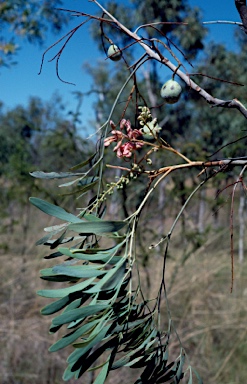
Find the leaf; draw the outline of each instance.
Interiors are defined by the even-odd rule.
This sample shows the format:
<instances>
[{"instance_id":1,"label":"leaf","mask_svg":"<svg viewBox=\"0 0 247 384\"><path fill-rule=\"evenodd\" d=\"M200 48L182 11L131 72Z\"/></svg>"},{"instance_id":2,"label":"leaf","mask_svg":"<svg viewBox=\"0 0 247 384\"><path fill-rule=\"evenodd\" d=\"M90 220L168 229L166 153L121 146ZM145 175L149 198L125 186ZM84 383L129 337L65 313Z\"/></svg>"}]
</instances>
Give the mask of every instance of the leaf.
<instances>
[{"instance_id":1,"label":"leaf","mask_svg":"<svg viewBox=\"0 0 247 384\"><path fill-rule=\"evenodd\" d=\"M80 283L66 288L49 290L38 290L37 293L40 296L51 298L58 298L66 296L73 292L81 291L87 287L93 282L94 278L95 277L93 277L89 279Z\"/></svg>"},{"instance_id":2,"label":"leaf","mask_svg":"<svg viewBox=\"0 0 247 384\"><path fill-rule=\"evenodd\" d=\"M166 373L157 380L156 381L157 384L161 384L165 383L165 382L170 380L174 377L176 373L178 368L178 364L175 364L174 366L174 362L172 362L166 367L168 372ZM174 384L176 383L177 384L177 381L174 380ZM169 368L174 367L171 369Z\"/></svg>"},{"instance_id":3,"label":"leaf","mask_svg":"<svg viewBox=\"0 0 247 384\"><path fill-rule=\"evenodd\" d=\"M76 178L78 179L75 179L66 183L64 183L57 186L59 187L67 187L72 185L78 183L78 180L80 180L80 178Z\"/></svg>"},{"instance_id":4,"label":"leaf","mask_svg":"<svg viewBox=\"0 0 247 384\"><path fill-rule=\"evenodd\" d=\"M107 361L100 372L93 384L104 384L105 382L105 380L108 374L109 360L109 358Z\"/></svg>"},{"instance_id":5,"label":"leaf","mask_svg":"<svg viewBox=\"0 0 247 384\"><path fill-rule=\"evenodd\" d=\"M191 369L190 370L190 375L189 379L188 384L193 384L193 377Z\"/></svg>"},{"instance_id":6,"label":"leaf","mask_svg":"<svg viewBox=\"0 0 247 384\"><path fill-rule=\"evenodd\" d=\"M73 223L68 225L68 229L78 233L85 234L93 233L94 234L102 234L107 233L116 232L123 228L126 224L126 222L122 221L99 221L95 222L81 222Z\"/></svg>"},{"instance_id":7,"label":"leaf","mask_svg":"<svg viewBox=\"0 0 247 384\"><path fill-rule=\"evenodd\" d=\"M39 209L47 214L57 218L68 222L75 223L81 222L80 218L74 215L67 212L62 208L54 205L41 199L33 197L30 197L29 199L31 203Z\"/></svg>"},{"instance_id":8,"label":"leaf","mask_svg":"<svg viewBox=\"0 0 247 384\"><path fill-rule=\"evenodd\" d=\"M96 216L93 214L85 213L83 216L83 218L90 222L96 222L94 221L101 222L102 222L102 219L100 217Z\"/></svg>"},{"instance_id":9,"label":"leaf","mask_svg":"<svg viewBox=\"0 0 247 384\"><path fill-rule=\"evenodd\" d=\"M109 306L107 305L101 304L97 304L95 305L89 305L82 308L75 309L62 314L53 319L53 321L52 321L55 326L71 322L72 321L84 318L88 316L91 316L105 309L109 308Z\"/></svg>"},{"instance_id":10,"label":"leaf","mask_svg":"<svg viewBox=\"0 0 247 384\"><path fill-rule=\"evenodd\" d=\"M85 324L81 327L66 335L59 340L50 347L49 350L50 352L54 352L59 350L71 344L77 340L78 338L83 336L83 334L88 333L88 331L94 327L99 321L98 319L89 322Z\"/></svg>"},{"instance_id":11,"label":"leaf","mask_svg":"<svg viewBox=\"0 0 247 384\"><path fill-rule=\"evenodd\" d=\"M81 179L78 183L78 186L85 186L90 184L90 185L95 183L98 182L99 178L100 177L93 176L89 176L91 177L85 177Z\"/></svg>"},{"instance_id":12,"label":"leaf","mask_svg":"<svg viewBox=\"0 0 247 384\"><path fill-rule=\"evenodd\" d=\"M94 186L99 182L97 181L96 181L92 183L80 188L72 190L72 191L67 193L63 193L62 196L67 196L79 193L83 194L84 193L88 191L91 191L93 187ZM59 187L66 187L73 184L72 182L68 183L67 183L59 185ZM76 185L79 186L79 183Z\"/></svg>"},{"instance_id":13,"label":"leaf","mask_svg":"<svg viewBox=\"0 0 247 384\"><path fill-rule=\"evenodd\" d=\"M59 232L67 227L67 224L66 223L62 223L62 224L50 226L51 227L46 227L45 226L44 231L48 232L52 232L53 235L59 233Z\"/></svg>"},{"instance_id":14,"label":"leaf","mask_svg":"<svg viewBox=\"0 0 247 384\"><path fill-rule=\"evenodd\" d=\"M43 237L37 241L36 241L35 245L42 245L46 243L46 242L52 238L53 234L54 233L49 233L49 234Z\"/></svg>"},{"instance_id":15,"label":"leaf","mask_svg":"<svg viewBox=\"0 0 247 384\"><path fill-rule=\"evenodd\" d=\"M79 292L79 297L78 299L78 294L72 296L72 295L64 297L54 302L49 304L42 309L41 312L44 315L49 315L59 311L60 310L66 306L67 306L64 311L63 313L67 312L71 310L80 306L86 302L90 296L90 295L83 293Z\"/></svg>"},{"instance_id":16,"label":"leaf","mask_svg":"<svg viewBox=\"0 0 247 384\"><path fill-rule=\"evenodd\" d=\"M200 376L197 371L193 368L192 369L192 370L196 377L198 381L198 384L203 384L203 382Z\"/></svg>"},{"instance_id":17,"label":"leaf","mask_svg":"<svg viewBox=\"0 0 247 384\"><path fill-rule=\"evenodd\" d=\"M103 340L107 333L111 325L104 326L101 330L94 338L90 343L85 346L85 348L79 348L77 349L73 352L71 354L68 358L68 360L67 360L69 364L73 364L72 370L76 370L82 366L83 362L84 361L80 359L85 355L85 353L97 344Z\"/></svg>"},{"instance_id":18,"label":"leaf","mask_svg":"<svg viewBox=\"0 0 247 384\"><path fill-rule=\"evenodd\" d=\"M44 259L51 259L56 258L64 255L62 254L64 253L62 253L58 251L59 252L55 252L46 256L44 256Z\"/></svg>"},{"instance_id":19,"label":"leaf","mask_svg":"<svg viewBox=\"0 0 247 384\"><path fill-rule=\"evenodd\" d=\"M103 290L108 290L113 289L118 285L122 283L122 280L125 274L126 264L125 258L122 258L116 265L109 270L107 272L103 278L93 287L86 291L85 292L91 293L95 293L99 292Z\"/></svg>"},{"instance_id":20,"label":"leaf","mask_svg":"<svg viewBox=\"0 0 247 384\"><path fill-rule=\"evenodd\" d=\"M44 315L49 315L54 313L60 310L66 306L70 301L69 297L67 296L61 299L54 302L48 305L41 309L41 314Z\"/></svg>"},{"instance_id":21,"label":"leaf","mask_svg":"<svg viewBox=\"0 0 247 384\"><path fill-rule=\"evenodd\" d=\"M125 346L124 351L130 350L129 349L129 348L133 349L134 348L143 347L143 339L146 343L149 335L153 333L152 326L151 328L152 323L152 319L150 318L145 322L132 330L128 337L129 341L127 345Z\"/></svg>"},{"instance_id":22,"label":"leaf","mask_svg":"<svg viewBox=\"0 0 247 384\"><path fill-rule=\"evenodd\" d=\"M176 373L176 379L178 384L179 382L183 377L184 376L183 372L183 368L185 360L185 356L183 352L182 353L180 357L178 369Z\"/></svg>"},{"instance_id":23,"label":"leaf","mask_svg":"<svg viewBox=\"0 0 247 384\"><path fill-rule=\"evenodd\" d=\"M58 172L49 172L37 171L33 171L35 172L30 172L30 175L36 178L45 179L53 179L57 178L58 179L63 178L67 178L77 176L81 176L84 174L80 173L62 172L56 173Z\"/></svg>"},{"instance_id":24,"label":"leaf","mask_svg":"<svg viewBox=\"0 0 247 384\"><path fill-rule=\"evenodd\" d=\"M91 252L90 253L91 249L85 250L75 250L75 253L73 249L69 250L68 248L59 248L60 253L66 256L75 258L75 259L88 261L93 262L100 262L112 264L115 264L123 257L119 256L113 256L116 252L116 250L111 253L109 252L101 252L103 253L97 252Z\"/></svg>"},{"instance_id":25,"label":"leaf","mask_svg":"<svg viewBox=\"0 0 247 384\"><path fill-rule=\"evenodd\" d=\"M107 271L95 269L93 266L81 265L83 266L73 266L60 265L53 267L52 270L55 274L60 274L73 277L80 278L87 278L100 276L105 274Z\"/></svg>"},{"instance_id":26,"label":"leaf","mask_svg":"<svg viewBox=\"0 0 247 384\"><path fill-rule=\"evenodd\" d=\"M85 254L89 254L94 255L101 254L105 256L111 256L115 254L125 243L125 241L124 241L110 248L105 249L99 248L92 248L80 249L72 248L71 251L70 255L72 258L74 254L81 254L79 253Z\"/></svg>"},{"instance_id":27,"label":"leaf","mask_svg":"<svg viewBox=\"0 0 247 384\"><path fill-rule=\"evenodd\" d=\"M111 370L112 369L117 369L123 366L128 363L131 359L131 356L144 349L148 348L149 343L150 343L154 344L155 340L153 340L156 336L157 332L158 331L154 330L143 340L143 343L133 350L132 350L128 353L122 358L113 363ZM127 324L124 326L128 328L128 324ZM150 341L152 338L151 342ZM130 346L131 348L131 343Z\"/></svg>"},{"instance_id":28,"label":"leaf","mask_svg":"<svg viewBox=\"0 0 247 384\"><path fill-rule=\"evenodd\" d=\"M110 262L110 264L115 264L120 260L121 256L118 256L114 257L114 256L124 243L125 242L123 242L111 248L107 249L92 248L82 249L72 249L74 248L69 249L64 247L61 247L57 250L60 252L65 256L75 258L81 260L85 260L95 262L100 261L106 263Z\"/></svg>"},{"instance_id":29,"label":"leaf","mask_svg":"<svg viewBox=\"0 0 247 384\"><path fill-rule=\"evenodd\" d=\"M71 277L64 275L50 275L46 276L40 276L40 278L47 281L60 282L78 282L78 280L80 279Z\"/></svg>"},{"instance_id":30,"label":"leaf","mask_svg":"<svg viewBox=\"0 0 247 384\"><path fill-rule=\"evenodd\" d=\"M75 376L76 372L72 372L71 369L72 366L70 365L68 366L67 367L65 371L64 370L63 379L65 381L67 381L71 379ZM79 373L79 370L78 371Z\"/></svg>"},{"instance_id":31,"label":"leaf","mask_svg":"<svg viewBox=\"0 0 247 384\"><path fill-rule=\"evenodd\" d=\"M85 166L86 165L90 163L95 156L96 155L95 153L86 160L70 168L71 171L74 171Z\"/></svg>"},{"instance_id":32,"label":"leaf","mask_svg":"<svg viewBox=\"0 0 247 384\"><path fill-rule=\"evenodd\" d=\"M65 236L66 234L66 229L59 237L59 239L58 237L55 241L54 240L50 246L50 249L54 249L60 244L64 243ZM66 240L65 242L67 242Z\"/></svg>"}]
</instances>

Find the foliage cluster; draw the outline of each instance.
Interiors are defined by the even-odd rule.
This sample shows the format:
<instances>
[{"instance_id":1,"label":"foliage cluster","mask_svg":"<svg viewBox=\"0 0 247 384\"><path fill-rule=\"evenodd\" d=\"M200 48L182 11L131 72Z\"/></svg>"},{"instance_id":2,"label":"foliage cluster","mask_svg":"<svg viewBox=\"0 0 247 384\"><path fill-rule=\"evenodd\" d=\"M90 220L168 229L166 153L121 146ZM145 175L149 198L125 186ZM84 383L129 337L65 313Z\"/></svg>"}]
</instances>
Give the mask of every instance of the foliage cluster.
<instances>
[{"instance_id":1,"label":"foliage cluster","mask_svg":"<svg viewBox=\"0 0 247 384\"><path fill-rule=\"evenodd\" d=\"M194 382L202 383L202 379L193 366L178 333L168 298L167 261L173 254L174 229L181 223L182 268L191 255L203 246L209 229L203 225L205 203L215 195L215 191L234 190L239 185L246 189L243 179L246 164L244 131L247 111L241 102L245 97L244 86L246 82L245 46L243 37L238 38L242 53L229 53L225 47L213 44L204 51L202 61L198 55L204 47L203 39L206 33L198 9L191 9L185 0L143 1L141 13L138 1L131 1L131 11L111 1L106 10L95 0L101 12L98 16L88 16L82 12L70 11L73 16L99 21L99 28L93 30L95 39L100 42L101 51L107 54L109 45L116 44L121 52L121 60L110 63L111 57L99 69L87 64L87 70L92 74L98 99L95 104L97 139L95 154L76 134L75 123L62 119L54 105L45 108L39 100L32 100L27 111L22 108L2 116L2 146L7 149L1 155L2 179L7 178L9 182L6 190L16 192L12 180L18 180L21 186L31 185L27 175L30 163L43 171L30 172L32 176L45 181L53 179L67 179L59 186L69 188L65 196L75 195L80 204L77 214L70 213L60 206L58 200L51 203L35 197L30 198L31 203L49 216L62 222L46 226L45 235L36 243L50 249L45 259L57 263L41 271L41 279L58 284L59 289L40 289L37 294L56 300L42 308L43 315L54 315L49 333L59 333L59 338L50 348L50 352L73 346L63 378L68 381L99 369L98 377L91 379L94 384L105 383L110 372L124 367L136 369L135 384ZM159 90L164 82L164 67L168 68L169 77L173 80L180 78L183 82L183 94L175 107L163 103ZM156 289L151 298L146 292L141 271L147 272L147 287L153 284L147 268L152 251L160 258ZM231 248L233 273L233 224L234 196L232 192L231 219ZM59 58L76 29L65 35L65 42L57 56L57 75ZM198 191L201 196L188 213L187 207ZM39 31L44 25L39 25L35 33L31 24L30 33L40 38ZM235 165L244 168L236 177ZM173 284L179 265L175 265L175 275L170 277ZM219 203L218 199L211 207L217 211ZM215 377L221 377L223 368L219 368ZM214 107L209 113L205 100ZM194 73L191 60L199 69ZM64 171L65 158L67 164L68 172ZM74 211L76 205L71 205L69 210ZM236 61L244 63L236 68ZM50 172L55 162L56 170ZM138 26L134 32L133 27L137 22ZM34 182L35 187L43 184ZM8 136L5 129L12 133Z\"/></svg>"},{"instance_id":2,"label":"foliage cluster","mask_svg":"<svg viewBox=\"0 0 247 384\"><path fill-rule=\"evenodd\" d=\"M233 73L238 79L243 73L234 71L231 55L224 54L225 48L218 46L211 50L206 65L195 74L189 72L186 68L203 47L202 39L206 29L201 25L198 10L190 11L183 1L177 2L171 1L166 9L163 2L151 2L150 7L154 13L152 23L144 18L148 16L144 11L141 25L133 32L118 20L118 9L115 3L109 4L108 11L95 1L103 13L95 19L99 21L102 48L107 54L109 45L116 44L123 56L119 62L114 59L115 76L108 76L108 70L98 71L89 66L97 85L99 101L95 108L99 126L99 139L95 155L75 166L67 173L32 172L32 176L43 179L70 177L74 180L62 184L69 187L78 185L84 204L77 215L69 213L62 208L37 198L30 198L31 203L45 213L64 222L44 229L48 233L37 242L53 250L45 258L52 259L62 258L63 262L40 272L42 279L55 282L70 282L67 288L42 290L37 293L42 296L58 299L42 309L44 315L59 313L52 321L49 333L54 333L67 325L67 332L49 348L53 352L72 344L74 348L67 361L68 365L63 376L65 380L81 377L86 371L101 369L93 384L104 383L110 371L123 367L131 367L138 370L137 384L195 382L202 383L202 379L192 365L176 330L167 297L166 267L173 232L180 218L185 229L185 212L190 201L205 183L236 165L244 165L234 188L239 184L245 188L242 177L246 166L243 146L238 146L233 158L224 159L224 152L229 143L229 134L224 135L223 129L231 118L232 109L238 109L242 114L242 119L247 118L247 110L236 98L227 100L227 86L240 87L244 85L231 77ZM156 296L150 299L144 294L136 252L138 239L143 240L142 222L144 209L162 183L173 173L179 174L170 183L180 196L181 207L167 232L155 243L149 243L149 249L157 248L163 257ZM157 90L161 87L157 69L157 61L172 70L172 80L178 75L185 83L187 88L178 107L162 118L164 106L159 101ZM110 220L106 204L119 196L119 190L123 190L126 197L135 191L139 181L145 186L130 204L118 205L118 220ZM205 99L216 108L224 107L227 111L208 114L198 96ZM177 338L179 347L177 354L168 359L172 334ZM57 56L57 70L59 58L76 29L72 29L65 37L65 42ZM118 160L110 156L110 164L105 154L106 147L112 148ZM136 59L134 49L138 43L145 53ZM121 8L121 19L126 20L126 25L134 23ZM214 76L208 75L207 70L211 60L214 67ZM132 17L137 19L138 11L133 1ZM85 194L95 189L97 183L96 193L87 200ZM194 250L201 245L199 237L194 239ZM71 11L74 16L89 17L82 12ZM163 303L167 309L167 322L163 318ZM202 79L201 88L191 78L195 78ZM200 183L196 182L196 172L200 168ZM230 72L222 74L222 62ZM117 94L115 90L118 83L123 84ZM190 171L189 178L184 176L185 169ZM232 140L236 145L242 137ZM113 181L114 169L118 178ZM105 90L105 79L110 91ZM221 160L211 156L217 153ZM110 181L105 181L105 175L109 175ZM86 171L74 172L86 167ZM173 23L165 22L173 18ZM233 246L232 242L232 266L233 262ZM144 72L139 75L140 67ZM222 58L218 62L219 52ZM72 243L66 248L65 243ZM195 28L187 27L188 23Z\"/></svg>"}]
</instances>

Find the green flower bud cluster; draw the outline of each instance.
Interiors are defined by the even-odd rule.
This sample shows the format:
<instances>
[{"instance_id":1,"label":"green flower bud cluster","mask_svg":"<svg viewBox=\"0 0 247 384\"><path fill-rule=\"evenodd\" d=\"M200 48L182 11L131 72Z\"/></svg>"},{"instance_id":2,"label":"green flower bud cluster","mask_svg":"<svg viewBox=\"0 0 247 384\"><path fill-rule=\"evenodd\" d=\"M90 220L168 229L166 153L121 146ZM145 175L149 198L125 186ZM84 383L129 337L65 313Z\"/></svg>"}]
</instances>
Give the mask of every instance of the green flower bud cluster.
<instances>
[{"instance_id":1,"label":"green flower bud cluster","mask_svg":"<svg viewBox=\"0 0 247 384\"><path fill-rule=\"evenodd\" d=\"M91 210L92 211L101 203L107 200L107 196L113 195L115 188L116 190L123 189L124 184L126 184L127 185L130 181L130 175L127 176L121 176L120 178L116 177L117 181L108 183L106 184L106 188L98 195L98 199L92 207Z\"/></svg>"},{"instance_id":2,"label":"green flower bud cluster","mask_svg":"<svg viewBox=\"0 0 247 384\"><path fill-rule=\"evenodd\" d=\"M142 173L143 170L142 169L138 164L134 163L132 163L132 169L130 173L129 172L129 177L132 179L137 179L137 177L138 177L140 173Z\"/></svg>"},{"instance_id":3,"label":"green flower bud cluster","mask_svg":"<svg viewBox=\"0 0 247 384\"><path fill-rule=\"evenodd\" d=\"M140 121L140 125L143 125L148 121L152 120L152 116L150 111L148 107L144 106L140 106L137 108L141 110L141 111L137 119Z\"/></svg>"},{"instance_id":4,"label":"green flower bud cluster","mask_svg":"<svg viewBox=\"0 0 247 384\"><path fill-rule=\"evenodd\" d=\"M115 188L116 189L122 189L124 184L128 184L129 182L129 178L125 176L121 176L116 182L111 182L106 184L107 190L102 192L106 195L114 194L113 193Z\"/></svg>"}]
</instances>

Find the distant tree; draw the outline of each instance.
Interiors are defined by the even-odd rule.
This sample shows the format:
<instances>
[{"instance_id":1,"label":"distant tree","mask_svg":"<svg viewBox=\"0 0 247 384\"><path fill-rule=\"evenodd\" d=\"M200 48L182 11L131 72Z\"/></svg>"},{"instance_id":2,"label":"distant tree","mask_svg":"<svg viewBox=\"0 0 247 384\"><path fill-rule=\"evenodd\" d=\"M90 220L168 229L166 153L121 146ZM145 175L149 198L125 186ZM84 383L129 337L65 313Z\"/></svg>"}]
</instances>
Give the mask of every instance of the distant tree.
<instances>
[{"instance_id":1,"label":"distant tree","mask_svg":"<svg viewBox=\"0 0 247 384\"><path fill-rule=\"evenodd\" d=\"M51 101L45 102L39 98L35 97L30 98L27 107L19 105L10 110L5 110L4 104L1 106L0 115L0 177L2 196L0 204L1 217L10 217L12 223L19 222L21 218L24 220L23 211L27 209L28 196L38 190L45 197L49 196L53 202L59 201L59 195L62 191L58 192L50 185L45 186L38 183L33 183L33 179L29 173L35 169L50 170L52 167L56 172L64 170L64 162L71 166L81 162L87 158L93 151L94 147L91 141L85 139L78 134L78 125L75 124L71 115L65 115L63 101L58 95L54 95Z\"/></svg>"},{"instance_id":2,"label":"distant tree","mask_svg":"<svg viewBox=\"0 0 247 384\"><path fill-rule=\"evenodd\" d=\"M49 29L55 33L60 32L63 27L67 22L67 16L56 9L58 7L62 5L62 1L56 0L47 1L43 0L39 1L35 0L26 1L18 0L5 0L0 2L0 21L1 25L0 36L0 66L5 65L10 65L13 61L15 55L19 48L19 44L15 41L17 36L25 38L31 43L41 43L45 41L46 33Z\"/></svg>"}]
</instances>

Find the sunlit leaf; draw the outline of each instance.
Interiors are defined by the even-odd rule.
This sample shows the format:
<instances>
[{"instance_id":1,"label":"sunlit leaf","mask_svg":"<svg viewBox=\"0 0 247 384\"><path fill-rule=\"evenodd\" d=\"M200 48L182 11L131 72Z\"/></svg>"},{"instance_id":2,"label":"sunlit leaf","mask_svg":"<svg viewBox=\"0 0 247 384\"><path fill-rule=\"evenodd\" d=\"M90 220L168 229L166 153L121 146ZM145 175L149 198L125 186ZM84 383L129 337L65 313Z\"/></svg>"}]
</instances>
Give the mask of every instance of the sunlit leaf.
<instances>
[{"instance_id":1,"label":"sunlit leaf","mask_svg":"<svg viewBox=\"0 0 247 384\"><path fill-rule=\"evenodd\" d=\"M97 269L92 266L83 265L81 266L73 266L60 265L56 266L51 270L56 274L60 274L73 277L82 278L87 278L101 276L108 272L106 271Z\"/></svg>"},{"instance_id":2,"label":"sunlit leaf","mask_svg":"<svg viewBox=\"0 0 247 384\"><path fill-rule=\"evenodd\" d=\"M69 295L69 294L77 291L81 291L87 287L94 281L94 277L91 278L78 284L76 284L66 288L57 289L49 290L39 290L38 289L37 294L44 297L55 298L63 297Z\"/></svg>"},{"instance_id":3,"label":"sunlit leaf","mask_svg":"<svg viewBox=\"0 0 247 384\"><path fill-rule=\"evenodd\" d=\"M58 206L52 204L41 199L33 197L30 197L30 202L39 209L47 214L62 220L73 223L77 223L81 221L79 218L74 215L67 212L62 208Z\"/></svg>"}]
</instances>

